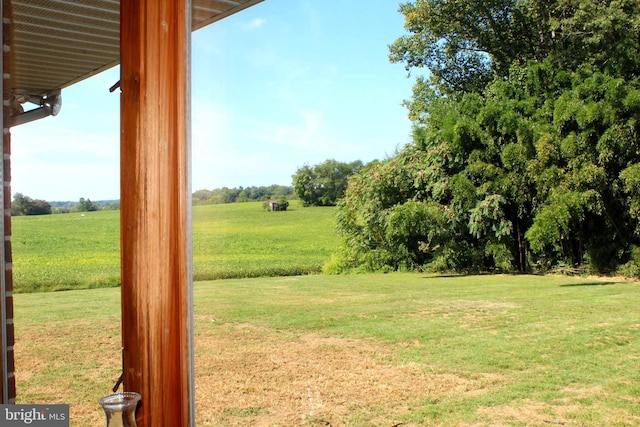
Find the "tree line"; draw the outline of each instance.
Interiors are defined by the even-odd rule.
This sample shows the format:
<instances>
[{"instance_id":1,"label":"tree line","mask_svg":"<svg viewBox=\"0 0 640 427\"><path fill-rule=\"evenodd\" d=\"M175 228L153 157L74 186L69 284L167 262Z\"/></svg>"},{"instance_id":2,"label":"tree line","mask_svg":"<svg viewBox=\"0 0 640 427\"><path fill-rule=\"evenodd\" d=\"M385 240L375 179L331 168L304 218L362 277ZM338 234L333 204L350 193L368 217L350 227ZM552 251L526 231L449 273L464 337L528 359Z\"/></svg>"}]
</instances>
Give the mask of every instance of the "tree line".
<instances>
[{"instance_id":1,"label":"tree line","mask_svg":"<svg viewBox=\"0 0 640 427\"><path fill-rule=\"evenodd\" d=\"M21 193L15 193L11 205L11 212L12 216L34 215L42 215L58 213L85 212L109 209L119 209L119 201L113 201L93 202L89 199L81 198L76 202L50 202L40 199L34 199Z\"/></svg>"},{"instance_id":2,"label":"tree line","mask_svg":"<svg viewBox=\"0 0 640 427\"><path fill-rule=\"evenodd\" d=\"M260 201L264 201L271 198L279 199L280 198L288 198L292 196L294 192L292 187L274 184L269 186L256 186L231 188L225 187L210 190L206 189L201 189L194 192L192 196L192 205L218 204L242 202Z\"/></svg>"},{"instance_id":3,"label":"tree line","mask_svg":"<svg viewBox=\"0 0 640 427\"><path fill-rule=\"evenodd\" d=\"M348 178L360 169L363 165L361 161L347 162L340 162L330 159L322 163L314 166L306 165L298 168L293 176L293 186L288 186L275 184L268 186L232 187L225 187L213 189L200 189L192 193L192 205L224 204L228 203L277 200L281 208L288 205L288 200L296 197L302 200L305 206L335 206L337 202L344 194ZM39 215L55 213L82 212L119 208L119 200L114 200L97 202L93 202L89 199L80 198L78 202L49 202L45 200L33 199L21 193L15 193L12 203L12 215Z\"/></svg>"},{"instance_id":4,"label":"tree line","mask_svg":"<svg viewBox=\"0 0 640 427\"><path fill-rule=\"evenodd\" d=\"M271 210L269 201L277 202L279 210L286 210L289 205L289 200L296 198L302 201L304 206L335 206L344 195L348 183L348 179L363 167L362 161L342 162L331 158L319 164L313 165L306 164L298 168L292 176L292 186L279 185L242 187L234 188L224 187L211 190L205 189L198 190L193 193L192 204L197 205L234 203L241 202L262 201L264 210Z\"/></svg>"},{"instance_id":5,"label":"tree line","mask_svg":"<svg viewBox=\"0 0 640 427\"><path fill-rule=\"evenodd\" d=\"M306 164L298 168L292 177L293 186L274 185L268 186L258 186L231 188L225 187L212 190L202 189L193 193L193 205L230 203L256 201L267 201L271 199L278 200L282 206L288 204L287 199L298 198L303 202L304 206L335 206L344 195L349 177L356 173L364 164L359 160L348 162L341 162L333 159L329 159L319 164L313 165Z\"/></svg>"},{"instance_id":6,"label":"tree line","mask_svg":"<svg viewBox=\"0 0 640 427\"><path fill-rule=\"evenodd\" d=\"M407 71L421 73L414 84L412 98L404 102L414 126L412 141L391 158L366 166L351 178L338 210L338 227L344 237L344 245L328 267L327 271L412 269L474 271L478 270L539 271L562 268L640 276L640 3L636 0L466 0L451 2L424 0L401 4L407 34L390 45L390 60L405 64Z\"/></svg>"}]
</instances>

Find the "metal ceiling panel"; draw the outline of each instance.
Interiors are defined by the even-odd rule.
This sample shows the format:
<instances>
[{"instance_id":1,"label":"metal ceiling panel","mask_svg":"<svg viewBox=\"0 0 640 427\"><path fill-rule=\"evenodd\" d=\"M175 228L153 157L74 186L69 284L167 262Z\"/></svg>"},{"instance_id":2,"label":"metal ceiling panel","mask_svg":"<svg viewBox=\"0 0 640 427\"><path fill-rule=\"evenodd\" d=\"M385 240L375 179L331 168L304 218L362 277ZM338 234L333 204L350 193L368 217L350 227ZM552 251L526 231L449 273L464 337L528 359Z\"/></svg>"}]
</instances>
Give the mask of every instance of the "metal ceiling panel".
<instances>
[{"instance_id":1,"label":"metal ceiling panel","mask_svg":"<svg viewBox=\"0 0 640 427\"><path fill-rule=\"evenodd\" d=\"M36 95L45 96L118 64L119 60L119 18L120 0L12 0L11 87L15 95L20 96ZM260 2L263 0L192 0L192 29L198 29Z\"/></svg>"}]
</instances>

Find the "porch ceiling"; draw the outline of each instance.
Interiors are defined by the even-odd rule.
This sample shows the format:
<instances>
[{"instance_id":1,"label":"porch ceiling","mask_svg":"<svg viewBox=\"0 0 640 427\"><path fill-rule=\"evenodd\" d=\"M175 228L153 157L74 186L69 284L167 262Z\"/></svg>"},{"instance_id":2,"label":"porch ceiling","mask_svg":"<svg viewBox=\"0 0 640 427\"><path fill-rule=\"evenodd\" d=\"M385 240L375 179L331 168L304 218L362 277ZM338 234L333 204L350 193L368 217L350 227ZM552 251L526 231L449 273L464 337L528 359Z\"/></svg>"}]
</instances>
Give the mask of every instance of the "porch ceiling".
<instances>
[{"instance_id":1,"label":"porch ceiling","mask_svg":"<svg viewBox=\"0 0 640 427\"><path fill-rule=\"evenodd\" d=\"M119 18L120 0L12 0L11 87L14 95L23 96L33 95L44 96L82 80L109 68L119 63L120 37ZM192 30L198 29L260 2L261 0L192 0Z\"/></svg>"}]
</instances>

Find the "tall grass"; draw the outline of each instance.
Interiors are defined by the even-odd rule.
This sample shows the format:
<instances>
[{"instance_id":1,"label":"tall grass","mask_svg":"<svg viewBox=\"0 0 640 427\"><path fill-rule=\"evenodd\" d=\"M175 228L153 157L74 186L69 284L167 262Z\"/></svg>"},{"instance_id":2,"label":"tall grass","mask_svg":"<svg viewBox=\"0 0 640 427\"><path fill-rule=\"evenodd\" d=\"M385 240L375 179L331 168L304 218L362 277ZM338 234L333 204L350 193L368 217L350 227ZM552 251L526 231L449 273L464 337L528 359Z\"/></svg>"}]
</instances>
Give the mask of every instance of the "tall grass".
<instances>
[{"instance_id":1,"label":"tall grass","mask_svg":"<svg viewBox=\"0 0 640 427\"><path fill-rule=\"evenodd\" d=\"M196 206L193 210L193 234L194 280L230 278L309 274L318 272L338 244L338 236L334 233L333 208L304 208L294 200L287 212L265 212L259 202L218 205ZM12 231L14 286L16 292L29 292L118 286L120 282L119 211L93 212L12 218Z\"/></svg>"}]
</instances>

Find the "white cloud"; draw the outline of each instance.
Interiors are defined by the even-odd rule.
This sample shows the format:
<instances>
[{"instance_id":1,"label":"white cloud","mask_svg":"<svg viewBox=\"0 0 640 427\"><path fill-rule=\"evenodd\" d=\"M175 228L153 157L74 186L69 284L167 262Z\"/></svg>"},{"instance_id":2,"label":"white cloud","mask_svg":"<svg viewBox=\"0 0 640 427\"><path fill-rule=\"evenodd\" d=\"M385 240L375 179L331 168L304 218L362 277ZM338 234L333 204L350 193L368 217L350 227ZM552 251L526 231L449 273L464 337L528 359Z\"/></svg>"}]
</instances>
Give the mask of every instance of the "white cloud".
<instances>
[{"instance_id":1,"label":"white cloud","mask_svg":"<svg viewBox=\"0 0 640 427\"><path fill-rule=\"evenodd\" d=\"M320 111L301 110L298 114L297 119L285 122L254 121L251 127L251 139L270 146L273 152L283 153L297 164L306 162L308 158L312 158L325 155L338 156L356 152L355 148L338 137L324 125L324 114Z\"/></svg>"},{"instance_id":2,"label":"white cloud","mask_svg":"<svg viewBox=\"0 0 640 427\"><path fill-rule=\"evenodd\" d=\"M306 131L310 134L316 133L320 128L322 120L322 115L321 113L306 111L302 111L302 115L304 119Z\"/></svg>"},{"instance_id":3,"label":"white cloud","mask_svg":"<svg viewBox=\"0 0 640 427\"><path fill-rule=\"evenodd\" d=\"M241 23L240 25L242 29L247 30L252 30L260 28L267 22L266 19L260 18L255 18L250 21Z\"/></svg>"}]
</instances>

